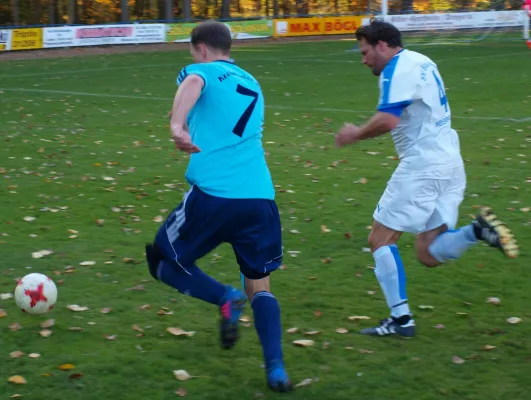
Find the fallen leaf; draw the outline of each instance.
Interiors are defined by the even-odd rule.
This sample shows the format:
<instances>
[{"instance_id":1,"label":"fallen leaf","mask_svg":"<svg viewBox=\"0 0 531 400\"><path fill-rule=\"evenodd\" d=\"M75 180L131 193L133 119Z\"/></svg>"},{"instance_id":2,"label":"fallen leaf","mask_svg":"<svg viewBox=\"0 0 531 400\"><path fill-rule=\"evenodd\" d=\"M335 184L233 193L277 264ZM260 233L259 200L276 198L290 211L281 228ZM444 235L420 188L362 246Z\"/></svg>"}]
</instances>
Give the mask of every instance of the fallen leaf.
<instances>
[{"instance_id":1,"label":"fallen leaf","mask_svg":"<svg viewBox=\"0 0 531 400\"><path fill-rule=\"evenodd\" d=\"M515 317L511 317L507 319L507 322L511 324L517 324L521 322L522 320L521 318Z\"/></svg>"},{"instance_id":2,"label":"fallen leaf","mask_svg":"<svg viewBox=\"0 0 531 400\"><path fill-rule=\"evenodd\" d=\"M429 305L419 305L418 308L422 310L432 310L436 307Z\"/></svg>"},{"instance_id":3,"label":"fallen leaf","mask_svg":"<svg viewBox=\"0 0 531 400\"><path fill-rule=\"evenodd\" d=\"M141 311L142 310L145 310L153 308L150 306L152 305L146 304L144 305L143 305L139 307Z\"/></svg>"},{"instance_id":4,"label":"fallen leaf","mask_svg":"<svg viewBox=\"0 0 531 400\"><path fill-rule=\"evenodd\" d=\"M487 299L487 303L495 305L499 305L501 302L501 300L499 298L495 297L490 297L488 298Z\"/></svg>"},{"instance_id":5,"label":"fallen leaf","mask_svg":"<svg viewBox=\"0 0 531 400\"><path fill-rule=\"evenodd\" d=\"M18 384L27 384L27 381L23 377L19 375L14 375L16 376L11 376L8 380L9 383Z\"/></svg>"},{"instance_id":6,"label":"fallen leaf","mask_svg":"<svg viewBox=\"0 0 531 400\"><path fill-rule=\"evenodd\" d=\"M39 334L43 337L47 337L51 336L53 332L52 331L47 329L44 329L39 332Z\"/></svg>"},{"instance_id":7,"label":"fallen leaf","mask_svg":"<svg viewBox=\"0 0 531 400\"><path fill-rule=\"evenodd\" d=\"M96 264L96 261L84 261L79 263L80 266L92 266Z\"/></svg>"},{"instance_id":8,"label":"fallen leaf","mask_svg":"<svg viewBox=\"0 0 531 400\"><path fill-rule=\"evenodd\" d=\"M41 251L33 252L32 254L32 258L37 259L39 259L45 257L45 256L53 254L53 251L49 250L39 250Z\"/></svg>"},{"instance_id":9,"label":"fallen leaf","mask_svg":"<svg viewBox=\"0 0 531 400\"><path fill-rule=\"evenodd\" d=\"M325 226L327 225L321 225L321 233L328 233L332 231Z\"/></svg>"},{"instance_id":10,"label":"fallen leaf","mask_svg":"<svg viewBox=\"0 0 531 400\"><path fill-rule=\"evenodd\" d=\"M299 328L296 327L290 328L285 331L290 334L294 334L294 333L298 332Z\"/></svg>"},{"instance_id":11,"label":"fallen leaf","mask_svg":"<svg viewBox=\"0 0 531 400\"><path fill-rule=\"evenodd\" d=\"M336 333L340 334L344 334L348 333L348 330L344 328L337 328L336 331Z\"/></svg>"},{"instance_id":12,"label":"fallen leaf","mask_svg":"<svg viewBox=\"0 0 531 400\"><path fill-rule=\"evenodd\" d=\"M163 217L159 215L159 216L154 217L153 220L154 222L159 223L163 222L164 218Z\"/></svg>"},{"instance_id":13,"label":"fallen leaf","mask_svg":"<svg viewBox=\"0 0 531 400\"><path fill-rule=\"evenodd\" d=\"M445 329L445 326L441 324L438 324L434 326L434 328L439 329Z\"/></svg>"},{"instance_id":14,"label":"fallen leaf","mask_svg":"<svg viewBox=\"0 0 531 400\"><path fill-rule=\"evenodd\" d=\"M310 331L304 332L304 335L311 336L317 335L321 333L321 331L313 330L314 331Z\"/></svg>"},{"instance_id":15,"label":"fallen leaf","mask_svg":"<svg viewBox=\"0 0 531 400\"><path fill-rule=\"evenodd\" d=\"M112 310L112 308L102 308L100 311L100 313L105 314L107 314L111 312Z\"/></svg>"},{"instance_id":16,"label":"fallen leaf","mask_svg":"<svg viewBox=\"0 0 531 400\"><path fill-rule=\"evenodd\" d=\"M13 323L9 325L9 329L13 332L17 331L23 328L22 327L18 322L14 322L16 323Z\"/></svg>"},{"instance_id":17,"label":"fallen leaf","mask_svg":"<svg viewBox=\"0 0 531 400\"><path fill-rule=\"evenodd\" d=\"M75 368L76 367L72 364L64 364L60 366L59 365L59 369L64 371L69 370L71 370Z\"/></svg>"},{"instance_id":18,"label":"fallen leaf","mask_svg":"<svg viewBox=\"0 0 531 400\"><path fill-rule=\"evenodd\" d=\"M69 327L68 330L70 331L74 331L79 332L83 331L83 328L79 327Z\"/></svg>"},{"instance_id":19,"label":"fallen leaf","mask_svg":"<svg viewBox=\"0 0 531 400\"><path fill-rule=\"evenodd\" d=\"M184 370L174 370L173 372L176 379L177 379L180 381L185 381L193 377L186 371Z\"/></svg>"},{"instance_id":20,"label":"fallen leaf","mask_svg":"<svg viewBox=\"0 0 531 400\"><path fill-rule=\"evenodd\" d=\"M116 339L117 335L107 335L104 337L108 340L112 341Z\"/></svg>"},{"instance_id":21,"label":"fallen leaf","mask_svg":"<svg viewBox=\"0 0 531 400\"><path fill-rule=\"evenodd\" d=\"M315 317L320 318L322 316L322 312L320 310L316 310L314 313Z\"/></svg>"},{"instance_id":22,"label":"fallen leaf","mask_svg":"<svg viewBox=\"0 0 531 400\"><path fill-rule=\"evenodd\" d=\"M184 388L178 388L180 389L176 390L175 394L181 397L183 397L187 395L187 390Z\"/></svg>"},{"instance_id":23,"label":"fallen leaf","mask_svg":"<svg viewBox=\"0 0 531 400\"><path fill-rule=\"evenodd\" d=\"M175 336L185 336L190 337L194 335L195 333L195 331L191 331L189 332L185 331L180 328L179 328L170 327L166 329L166 331Z\"/></svg>"},{"instance_id":24,"label":"fallen leaf","mask_svg":"<svg viewBox=\"0 0 531 400\"><path fill-rule=\"evenodd\" d=\"M84 306L80 306L76 304L72 304L74 305L69 305L66 307L70 310L74 312L79 312L88 311L89 309L88 307Z\"/></svg>"},{"instance_id":25,"label":"fallen leaf","mask_svg":"<svg viewBox=\"0 0 531 400\"><path fill-rule=\"evenodd\" d=\"M31 222L35 220L36 218L31 216L27 216L22 219L27 222Z\"/></svg>"},{"instance_id":26,"label":"fallen leaf","mask_svg":"<svg viewBox=\"0 0 531 400\"><path fill-rule=\"evenodd\" d=\"M294 386L297 388L311 385L314 381L312 378L308 378L306 379L305 379L299 383Z\"/></svg>"},{"instance_id":27,"label":"fallen leaf","mask_svg":"<svg viewBox=\"0 0 531 400\"><path fill-rule=\"evenodd\" d=\"M10 396L10 398L18 398L23 396L19 394L12 394L14 395Z\"/></svg>"},{"instance_id":28,"label":"fallen leaf","mask_svg":"<svg viewBox=\"0 0 531 400\"><path fill-rule=\"evenodd\" d=\"M302 347L309 347L313 346L315 342L312 340L296 340L292 342L297 346Z\"/></svg>"},{"instance_id":29,"label":"fallen leaf","mask_svg":"<svg viewBox=\"0 0 531 400\"><path fill-rule=\"evenodd\" d=\"M132 330L139 332L143 332L143 329L137 325L136 324L132 326Z\"/></svg>"},{"instance_id":30,"label":"fallen leaf","mask_svg":"<svg viewBox=\"0 0 531 400\"><path fill-rule=\"evenodd\" d=\"M364 349L360 349L359 352L362 354L371 354L375 352L373 351Z\"/></svg>"},{"instance_id":31,"label":"fallen leaf","mask_svg":"<svg viewBox=\"0 0 531 400\"><path fill-rule=\"evenodd\" d=\"M24 354L23 352L19 351L13 351L15 352L11 352L10 355L11 358L19 358L23 356Z\"/></svg>"},{"instance_id":32,"label":"fallen leaf","mask_svg":"<svg viewBox=\"0 0 531 400\"><path fill-rule=\"evenodd\" d=\"M484 345L482 349L487 351L491 350L496 349L496 346L488 345Z\"/></svg>"},{"instance_id":33,"label":"fallen leaf","mask_svg":"<svg viewBox=\"0 0 531 400\"><path fill-rule=\"evenodd\" d=\"M84 376L83 375L82 373L75 373L70 375L69 376L69 380L78 379Z\"/></svg>"},{"instance_id":34,"label":"fallen leaf","mask_svg":"<svg viewBox=\"0 0 531 400\"><path fill-rule=\"evenodd\" d=\"M55 321L54 319L50 319L45 321L40 324L41 328L45 329L53 327L55 323Z\"/></svg>"},{"instance_id":35,"label":"fallen leaf","mask_svg":"<svg viewBox=\"0 0 531 400\"><path fill-rule=\"evenodd\" d=\"M27 356L30 358L40 358L41 356L40 354L36 353L31 353Z\"/></svg>"},{"instance_id":36,"label":"fallen leaf","mask_svg":"<svg viewBox=\"0 0 531 400\"><path fill-rule=\"evenodd\" d=\"M7 316L8 314L6 313L8 312L2 309L0 309L0 318L3 318Z\"/></svg>"},{"instance_id":37,"label":"fallen leaf","mask_svg":"<svg viewBox=\"0 0 531 400\"><path fill-rule=\"evenodd\" d=\"M6 293L4 294L0 294L0 300L7 300L13 298L13 294L11 293Z\"/></svg>"},{"instance_id":38,"label":"fallen leaf","mask_svg":"<svg viewBox=\"0 0 531 400\"><path fill-rule=\"evenodd\" d=\"M370 320L369 319L371 318L367 316L350 316L347 318L351 321Z\"/></svg>"},{"instance_id":39,"label":"fallen leaf","mask_svg":"<svg viewBox=\"0 0 531 400\"><path fill-rule=\"evenodd\" d=\"M465 360L457 356L453 356L452 358L452 362L455 364L461 364L465 363Z\"/></svg>"}]
</instances>

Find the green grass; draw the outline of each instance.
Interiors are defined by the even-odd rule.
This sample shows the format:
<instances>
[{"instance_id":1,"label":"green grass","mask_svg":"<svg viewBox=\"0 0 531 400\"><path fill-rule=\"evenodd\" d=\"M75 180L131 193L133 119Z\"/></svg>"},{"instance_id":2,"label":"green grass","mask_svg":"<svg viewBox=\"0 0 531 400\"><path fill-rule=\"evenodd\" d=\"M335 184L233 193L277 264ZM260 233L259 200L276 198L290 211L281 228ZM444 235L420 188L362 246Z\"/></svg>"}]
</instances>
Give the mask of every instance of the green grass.
<instances>
[{"instance_id":1,"label":"green grass","mask_svg":"<svg viewBox=\"0 0 531 400\"><path fill-rule=\"evenodd\" d=\"M372 270L372 255L364 251L372 212L397 162L389 135L345 149L333 148L333 133L345 122L361 123L369 117L378 99L377 81L360 63L359 53L347 53L352 41L237 47L233 55L239 64L260 79L268 103L264 141L273 177L279 188L277 199L283 220L286 269L273 274L272 287L282 307L283 328L298 327L300 333L283 336L285 359L294 383L317 376L318 381L289 395L293 399L527 399L531 358L531 274L530 267L531 219L525 208L531 206L529 157L531 120L517 120L530 117L531 55L523 43L419 47L438 63L445 81L468 172L468 188L461 210L460 224L467 224L477 205L490 205L511 226L522 246L520 259L507 260L497 251L478 244L459 261L436 269L426 269L415 260L412 235L404 235L399 244L408 275L408 292L418 326L418 338L409 341L360 337L357 330L387 316L387 309ZM253 327L242 328L242 341L229 353L218 348L216 309L151 281L143 256L143 243L151 241L159 225L152 220L178 204L187 186L183 178L188 158L172 149L166 117L176 88L175 79L181 67L191 61L187 52L165 52L5 62L0 64L0 160L2 191L0 214L0 293L13 292L16 278L36 270L61 281L57 306L49 315L37 318L22 314L11 299L0 302L9 315L0 319L0 398L19 393L26 399L173 399L178 388L186 388L188 399L275 399L265 386L260 346ZM224 245L198 264L222 282L238 285L240 276L230 248ZM312 348L296 348L291 342L311 330L321 330ZM172 336L165 331L169 326L197 332L191 339ZM51 317L56 320L49 338L39 336L40 323ZM199 378L179 383L172 374L180 368ZM17 387L6 382L11 375L23 375L29 384ZM31 252L52 248L54 255L32 260ZM370 315L371 320L358 323L347 320L348 315ZM90 311L75 313L67 310L69 304L88 306ZM490 295L502 298L498 307L485 303ZM512 315L523 319L517 326L505 322ZM12 360L9 353L20 349L26 356ZM7 326L17 321L23 328L13 333ZM76 365L72 372L57 369L65 363ZM143 338L131 328L135 324L145 329ZM453 355L467 360L459 366L451 362ZM171 310L173 315L157 315L162 306ZM349 329L348 335L334 333L339 326ZM70 240L69 228L78 231L78 237ZM79 266L86 260L96 261L95 266ZM83 373L80 379L68 379L71 373ZM104 306L113 308L110 314L99 313ZM37 360L26 357L33 352L42 354ZM484 345L497 346L493 351L482 351ZM433 310L420 310L419 305L432 305ZM144 291L126 290L142 284ZM83 327L83 332L69 331L70 327ZM147 311L138 308L145 304L153 306ZM323 224L332 232L320 233ZM25 223L25 215L38 218ZM64 273L70 264L76 272ZM287 251L301 251L293 258ZM132 257L136 264L122 262ZM117 335L113 342L104 336ZM355 183L365 177L367 184Z\"/></svg>"}]
</instances>

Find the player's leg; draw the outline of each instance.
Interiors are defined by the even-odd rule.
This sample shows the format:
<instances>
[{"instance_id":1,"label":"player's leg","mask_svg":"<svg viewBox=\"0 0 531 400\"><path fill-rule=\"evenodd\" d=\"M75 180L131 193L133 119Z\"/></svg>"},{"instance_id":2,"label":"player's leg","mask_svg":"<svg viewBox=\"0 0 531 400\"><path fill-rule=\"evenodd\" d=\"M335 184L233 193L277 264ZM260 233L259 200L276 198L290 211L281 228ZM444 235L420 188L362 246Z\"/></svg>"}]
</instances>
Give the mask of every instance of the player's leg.
<instances>
[{"instance_id":1,"label":"player's leg","mask_svg":"<svg viewBox=\"0 0 531 400\"><path fill-rule=\"evenodd\" d=\"M269 274L281 265L282 257L282 239L280 217L276 205L273 201L261 200L253 200L242 204L239 208L241 212L241 218L234 221L234 234L230 241L232 245L241 271L243 284L254 314L254 324L262 346L266 369L267 381L270 388L275 391L284 392L292 390L292 384L285 370L281 341L282 337L280 306L275 296L271 293Z\"/></svg>"},{"instance_id":2,"label":"player's leg","mask_svg":"<svg viewBox=\"0 0 531 400\"><path fill-rule=\"evenodd\" d=\"M415 332L415 328L414 323L408 302L406 290L406 277L404 267L399 252L397 244L402 232L387 227L378 221L374 221L371 232L369 236L369 240L375 263L375 267L374 271L383 293L390 311L390 317L381 321L380 325L362 330L361 334L384 336L393 334L397 334L407 337L414 336Z\"/></svg>"},{"instance_id":3,"label":"player's leg","mask_svg":"<svg viewBox=\"0 0 531 400\"><path fill-rule=\"evenodd\" d=\"M433 211L436 191L431 181L415 178L414 176L397 171L392 176L373 215L374 223L369 237L369 241L375 262L375 274L379 282L390 310L390 317L381 321L380 325L362 330L362 334L381 336L385 336L397 334L404 337L411 337L415 335L415 325L409 305L406 289L406 275L397 244L402 232L418 233L424 229L426 223Z\"/></svg>"},{"instance_id":4,"label":"player's leg","mask_svg":"<svg viewBox=\"0 0 531 400\"><path fill-rule=\"evenodd\" d=\"M186 196L182 204L173 211L158 231L154 243L146 246L146 255L150 273L154 279L159 280L185 294L215 305L219 307L221 316L221 341L224 348L232 348L238 338L238 321L246 301L246 296L242 291L223 284L206 274L195 264L196 260L201 258L219 245L222 241L220 232L226 222L223 217L223 213L218 212L224 205L225 200L206 195L195 187Z\"/></svg>"},{"instance_id":5,"label":"player's leg","mask_svg":"<svg viewBox=\"0 0 531 400\"><path fill-rule=\"evenodd\" d=\"M454 229L458 218L458 209L463 199L466 186L466 176L463 168L457 168L449 181L448 187L439 197L436 202L436 209L427 224L428 231L419 235L416 242L417 255L420 261L427 266L434 267L451 260L457 259L471 247L479 241L483 241L491 246L500 250L508 257L516 257L518 253L517 243L510 230L489 209L482 209L471 223L458 229Z\"/></svg>"}]
</instances>

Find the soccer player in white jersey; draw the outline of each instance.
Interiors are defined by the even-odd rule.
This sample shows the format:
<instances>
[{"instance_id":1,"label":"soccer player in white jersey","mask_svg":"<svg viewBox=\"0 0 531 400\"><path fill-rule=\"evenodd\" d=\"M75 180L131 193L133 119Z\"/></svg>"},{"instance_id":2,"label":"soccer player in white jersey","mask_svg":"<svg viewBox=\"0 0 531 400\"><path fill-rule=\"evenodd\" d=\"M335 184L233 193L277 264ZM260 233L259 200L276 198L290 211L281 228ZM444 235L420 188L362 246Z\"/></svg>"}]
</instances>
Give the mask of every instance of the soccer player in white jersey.
<instances>
[{"instance_id":1,"label":"soccer player in white jersey","mask_svg":"<svg viewBox=\"0 0 531 400\"><path fill-rule=\"evenodd\" d=\"M489 209L483 209L470 224L455 230L459 206L463 199L466 186L466 176L457 132L451 127L451 113L442 78L435 63L424 55L403 48L399 30L393 24L374 19L370 24L360 27L356 33L363 61L379 79L380 96L376 114L364 125L360 127L347 123L338 133L335 140L337 146L344 146L381 135L390 131L400 160L374 212L372 229L368 239L375 261L375 273L386 299L391 316L381 321L380 325L362 330L362 334L384 336L396 334L407 337L415 336L415 325L408 302L405 273L398 249L397 243L403 232L417 234L416 245L417 257L425 266L434 267L447 261L457 259L469 248L479 241L483 241L491 246L500 249L507 257L516 257L518 253L517 243L510 231Z\"/></svg>"}]
</instances>

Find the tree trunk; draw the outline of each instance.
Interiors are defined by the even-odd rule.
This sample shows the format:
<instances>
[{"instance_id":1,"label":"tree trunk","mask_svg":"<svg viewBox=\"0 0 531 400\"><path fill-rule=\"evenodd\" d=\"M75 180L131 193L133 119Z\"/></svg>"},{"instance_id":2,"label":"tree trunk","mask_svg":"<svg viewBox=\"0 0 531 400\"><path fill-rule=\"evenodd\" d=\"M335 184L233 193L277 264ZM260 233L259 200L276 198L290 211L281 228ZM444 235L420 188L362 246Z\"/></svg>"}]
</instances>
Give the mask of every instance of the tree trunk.
<instances>
[{"instance_id":1,"label":"tree trunk","mask_svg":"<svg viewBox=\"0 0 531 400\"><path fill-rule=\"evenodd\" d=\"M172 0L164 0L164 17L163 19L167 21L170 21L174 19L173 12Z\"/></svg>"},{"instance_id":2,"label":"tree trunk","mask_svg":"<svg viewBox=\"0 0 531 400\"><path fill-rule=\"evenodd\" d=\"M230 17L230 0L222 0L221 13L221 18L224 19L229 19Z\"/></svg>"},{"instance_id":3,"label":"tree trunk","mask_svg":"<svg viewBox=\"0 0 531 400\"><path fill-rule=\"evenodd\" d=\"M191 0L183 0L183 13L184 17L186 20L190 20L192 15L191 12Z\"/></svg>"},{"instance_id":4,"label":"tree trunk","mask_svg":"<svg viewBox=\"0 0 531 400\"><path fill-rule=\"evenodd\" d=\"M38 25L42 22L40 20L41 12L41 7L40 0L33 0L33 7L32 24L37 25Z\"/></svg>"},{"instance_id":5,"label":"tree trunk","mask_svg":"<svg viewBox=\"0 0 531 400\"><path fill-rule=\"evenodd\" d=\"M18 0L12 0L12 17L13 25L18 26L20 21L19 20L19 5Z\"/></svg>"},{"instance_id":6,"label":"tree trunk","mask_svg":"<svg viewBox=\"0 0 531 400\"><path fill-rule=\"evenodd\" d=\"M75 0L70 0L69 3L69 8L68 12L69 16L68 22L69 24L73 24L77 23L77 1Z\"/></svg>"},{"instance_id":7,"label":"tree trunk","mask_svg":"<svg viewBox=\"0 0 531 400\"><path fill-rule=\"evenodd\" d=\"M121 18L121 22L128 22L129 20L129 16L128 1L126 0L120 0Z\"/></svg>"},{"instance_id":8,"label":"tree trunk","mask_svg":"<svg viewBox=\"0 0 531 400\"><path fill-rule=\"evenodd\" d=\"M278 0L273 0L273 14L274 18L278 18L279 16L279 4Z\"/></svg>"},{"instance_id":9,"label":"tree trunk","mask_svg":"<svg viewBox=\"0 0 531 400\"><path fill-rule=\"evenodd\" d=\"M57 7L56 0L48 0L48 24L53 25L57 23L56 16L57 13L56 12Z\"/></svg>"}]
</instances>

